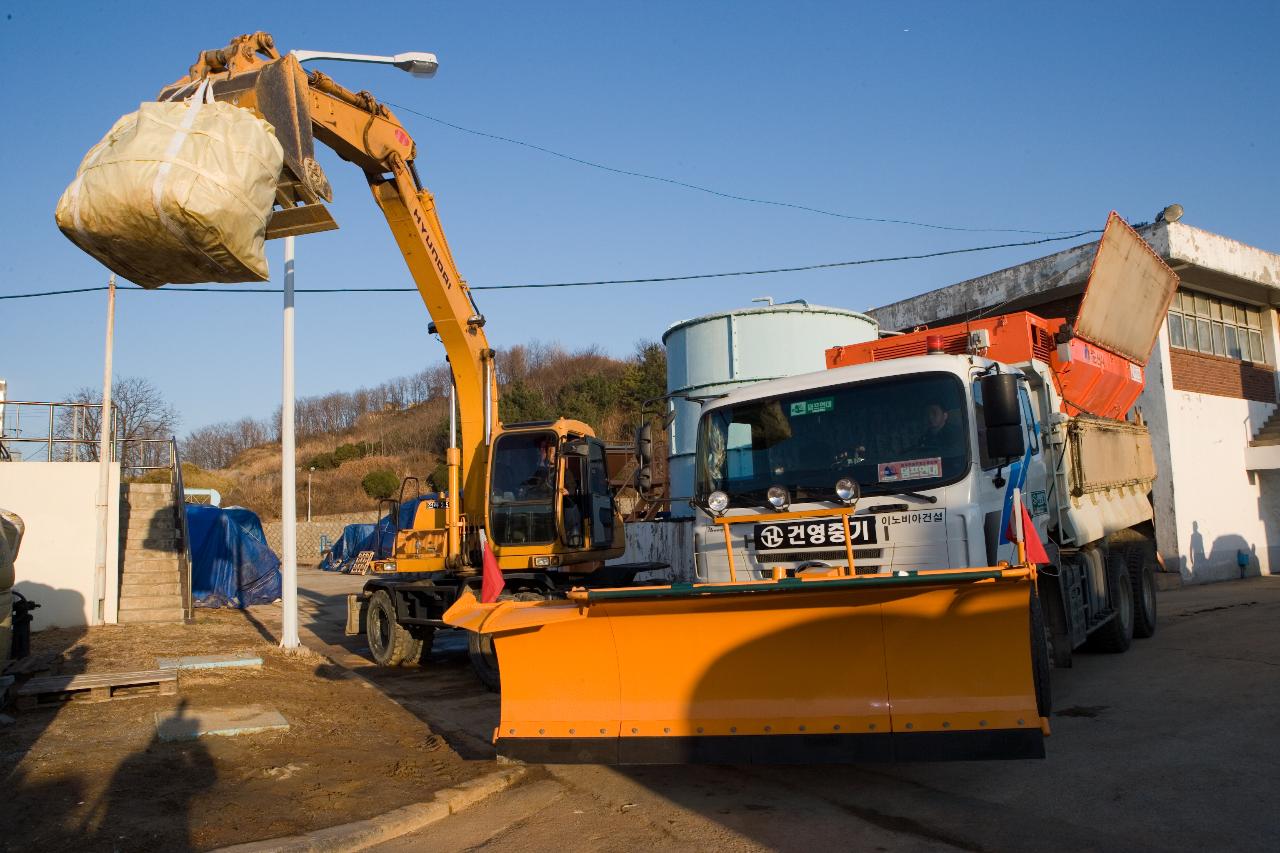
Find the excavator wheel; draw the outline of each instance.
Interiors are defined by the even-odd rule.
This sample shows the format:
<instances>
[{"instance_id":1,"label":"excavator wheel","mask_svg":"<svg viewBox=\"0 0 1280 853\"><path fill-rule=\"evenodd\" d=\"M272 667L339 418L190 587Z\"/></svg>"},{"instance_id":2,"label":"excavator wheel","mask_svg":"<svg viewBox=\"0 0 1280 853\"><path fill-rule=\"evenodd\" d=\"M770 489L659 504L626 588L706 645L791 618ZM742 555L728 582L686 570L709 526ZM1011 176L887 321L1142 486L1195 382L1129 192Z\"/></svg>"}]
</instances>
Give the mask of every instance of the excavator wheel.
<instances>
[{"instance_id":1,"label":"excavator wheel","mask_svg":"<svg viewBox=\"0 0 1280 853\"><path fill-rule=\"evenodd\" d=\"M472 632L468 632L468 655L474 672L485 688L492 692L500 692L500 675L498 658L493 644L492 635ZM532 601L548 599L546 594L526 588L514 593L501 593L498 600Z\"/></svg>"},{"instance_id":2,"label":"excavator wheel","mask_svg":"<svg viewBox=\"0 0 1280 853\"><path fill-rule=\"evenodd\" d=\"M1133 588L1130 578L1128 564L1124 551L1118 547L1109 551L1106 562L1107 583L1116 615L1089 637L1088 647L1090 651L1109 653L1121 653L1127 651L1134 637L1135 607Z\"/></svg>"},{"instance_id":3,"label":"excavator wheel","mask_svg":"<svg viewBox=\"0 0 1280 853\"><path fill-rule=\"evenodd\" d=\"M419 666L430 653L432 647L434 635L434 628L414 626L407 629L412 639L405 657L399 664L404 667L410 667Z\"/></svg>"},{"instance_id":4,"label":"excavator wheel","mask_svg":"<svg viewBox=\"0 0 1280 853\"><path fill-rule=\"evenodd\" d=\"M414 638L409 630L397 623L395 606L387 590L377 590L370 599L367 615L367 640L372 657L379 666L389 667L399 665L411 656L415 661L421 653L422 642Z\"/></svg>"}]
</instances>

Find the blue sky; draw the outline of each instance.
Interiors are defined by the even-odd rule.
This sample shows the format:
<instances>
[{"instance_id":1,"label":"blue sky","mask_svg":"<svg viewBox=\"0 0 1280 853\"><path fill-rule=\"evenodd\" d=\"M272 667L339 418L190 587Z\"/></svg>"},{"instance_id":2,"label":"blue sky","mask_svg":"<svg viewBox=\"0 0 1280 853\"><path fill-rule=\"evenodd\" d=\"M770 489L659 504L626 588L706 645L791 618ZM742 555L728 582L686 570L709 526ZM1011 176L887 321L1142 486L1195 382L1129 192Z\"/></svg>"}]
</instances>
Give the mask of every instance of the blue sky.
<instances>
[{"instance_id":1,"label":"blue sky","mask_svg":"<svg viewBox=\"0 0 1280 853\"><path fill-rule=\"evenodd\" d=\"M419 81L391 69L331 63L316 65L348 85L461 125L517 138L591 160L723 190L854 214L968 226L1058 231L1101 227L1110 209L1142 222L1174 200L1186 206L1185 222L1280 252L1278 4L1260 3L458 3L403 3L386 19L349 3L218 3L178 12L173 3L0 3L0 77L11 100L0 162L0 294L105 284L106 271L61 236L53 222L54 205L86 150L123 114L184 73L198 53L255 28L272 32L279 47L363 52L434 51L442 63L435 79ZM471 136L401 111L400 117L419 144L418 170L434 193L458 266L472 285L670 275L783 266L944 250L1032 237L864 223L735 201L591 169L524 148ZM849 269L659 285L478 293L495 347L542 339L624 355L684 317L738 307L763 294L862 310L1048 253L1050 246ZM150 378L181 411L184 430L225 419L269 415L279 403L279 296L130 292L119 296L116 373ZM441 360L416 294L303 295L298 298L298 391L305 395L370 384ZM11 399L55 399L100 381L105 295L0 301L0 378L8 378ZM324 152L341 230L298 240L299 287L409 286L409 276L358 170ZM276 282L283 269L278 240L269 255Z\"/></svg>"}]
</instances>

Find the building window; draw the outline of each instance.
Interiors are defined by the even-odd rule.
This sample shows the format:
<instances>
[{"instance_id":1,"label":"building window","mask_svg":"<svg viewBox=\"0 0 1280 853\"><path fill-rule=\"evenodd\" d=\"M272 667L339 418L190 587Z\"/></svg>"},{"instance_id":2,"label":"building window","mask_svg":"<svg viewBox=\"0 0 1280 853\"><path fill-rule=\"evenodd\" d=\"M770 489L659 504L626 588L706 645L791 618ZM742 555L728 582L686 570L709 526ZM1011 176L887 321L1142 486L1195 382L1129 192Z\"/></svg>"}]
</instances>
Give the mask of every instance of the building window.
<instances>
[{"instance_id":1,"label":"building window","mask_svg":"<svg viewBox=\"0 0 1280 853\"><path fill-rule=\"evenodd\" d=\"M1266 363L1262 340L1262 317L1261 308L1188 290L1180 290L1175 296L1168 315L1168 328L1169 342L1172 347L1249 362Z\"/></svg>"}]
</instances>

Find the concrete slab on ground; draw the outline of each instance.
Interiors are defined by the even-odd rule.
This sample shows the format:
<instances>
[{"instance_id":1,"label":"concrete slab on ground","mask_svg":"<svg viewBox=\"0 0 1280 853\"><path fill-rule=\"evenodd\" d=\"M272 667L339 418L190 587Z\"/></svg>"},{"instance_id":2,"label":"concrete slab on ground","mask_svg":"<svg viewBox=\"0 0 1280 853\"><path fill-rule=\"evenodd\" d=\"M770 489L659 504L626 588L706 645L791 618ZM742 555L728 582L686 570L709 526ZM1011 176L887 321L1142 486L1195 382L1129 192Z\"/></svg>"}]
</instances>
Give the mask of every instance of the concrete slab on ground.
<instances>
[{"instance_id":1,"label":"concrete slab on ground","mask_svg":"<svg viewBox=\"0 0 1280 853\"><path fill-rule=\"evenodd\" d=\"M255 705L239 708L210 709L196 710L180 707L172 714L156 713L155 718L157 735L161 741L188 741L207 736L233 736L288 729L290 723L277 711Z\"/></svg>"},{"instance_id":2,"label":"concrete slab on ground","mask_svg":"<svg viewBox=\"0 0 1280 853\"><path fill-rule=\"evenodd\" d=\"M261 667L263 662L261 657L251 654L240 653L236 654L221 654L190 656L171 658L165 657L156 659L157 668L164 669L192 670L231 667Z\"/></svg>"}]
</instances>

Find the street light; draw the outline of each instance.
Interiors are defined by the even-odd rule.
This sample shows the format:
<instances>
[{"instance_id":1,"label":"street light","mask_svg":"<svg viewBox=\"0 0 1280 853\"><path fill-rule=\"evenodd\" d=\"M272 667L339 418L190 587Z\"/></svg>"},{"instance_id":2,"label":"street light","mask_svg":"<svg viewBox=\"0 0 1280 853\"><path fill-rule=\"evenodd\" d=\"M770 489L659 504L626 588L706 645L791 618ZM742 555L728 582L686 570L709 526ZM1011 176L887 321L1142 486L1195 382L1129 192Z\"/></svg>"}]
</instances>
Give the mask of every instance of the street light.
<instances>
[{"instance_id":1,"label":"street light","mask_svg":"<svg viewBox=\"0 0 1280 853\"><path fill-rule=\"evenodd\" d=\"M307 520L308 524L312 522L312 476L316 469L314 466L310 466L308 473L308 484L307 499L308 503Z\"/></svg>"},{"instance_id":2,"label":"street light","mask_svg":"<svg viewBox=\"0 0 1280 853\"><path fill-rule=\"evenodd\" d=\"M428 78L434 76L438 68L438 59L432 52L408 52L387 56L318 51L295 50L290 52L299 63L316 60L328 60L392 65L417 77Z\"/></svg>"},{"instance_id":3,"label":"street light","mask_svg":"<svg viewBox=\"0 0 1280 853\"><path fill-rule=\"evenodd\" d=\"M281 441L282 447L282 501L281 512L282 542L282 616L281 647L288 650L299 648L297 593L296 489L294 308L295 276L295 236L285 236L284 241L285 275L283 300ZM345 61L391 65L419 77L432 77L439 65L436 57L431 53L414 52L385 56L298 50L291 53L299 63L316 60ZM308 485L308 522L311 518L310 503L310 471Z\"/></svg>"}]
</instances>

